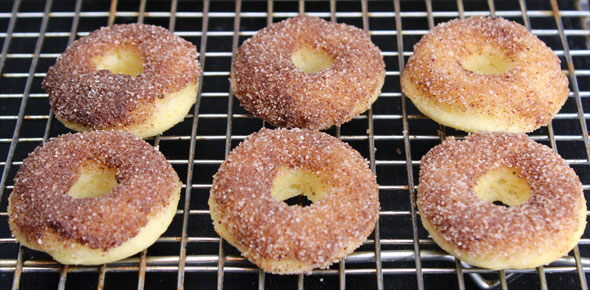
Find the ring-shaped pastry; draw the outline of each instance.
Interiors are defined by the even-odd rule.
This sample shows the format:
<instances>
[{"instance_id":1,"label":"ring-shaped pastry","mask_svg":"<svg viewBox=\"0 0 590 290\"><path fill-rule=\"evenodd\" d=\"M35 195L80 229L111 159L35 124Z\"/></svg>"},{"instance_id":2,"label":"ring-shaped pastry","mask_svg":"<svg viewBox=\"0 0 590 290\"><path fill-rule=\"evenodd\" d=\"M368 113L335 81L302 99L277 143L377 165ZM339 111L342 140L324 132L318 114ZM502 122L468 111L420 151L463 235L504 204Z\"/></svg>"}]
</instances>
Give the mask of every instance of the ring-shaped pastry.
<instances>
[{"instance_id":1,"label":"ring-shaped pastry","mask_svg":"<svg viewBox=\"0 0 590 290\"><path fill-rule=\"evenodd\" d=\"M550 48L520 24L500 18L473 17L465 20L453 20L438 25L414 46L414 53L409 59L401 80L403 91L422 113L441 124L469 132L488 131L529 132L548 124L564 104L569 93L567 76L561 71L560 60Z\"/></svg>"},{"instance_id":2,"label":"ring-shaped pastry","mask_svg":"<svg viewBox=\"0 0 590 290\"><path fill-rule=\"evenodd\" d=\"M347 144L327 134L308 130L265 129L249 136L231 152L214 177L209 203L210 210L216 232L241 251L244 256L267 272L286 274L309 272L314 268L327 268L334 262L352 252L363 242L374 229L379 210L378 191L376 180L365 159ZM305 196L314 203L308 206L289 205L283 201L300 194Z\"/></svg>"},{"instance_id":3,"label":"ring-shaped pastry","mask_svg":"<svg viewBox=\"0 0 590 290\"><path fill-rule=\"evenodd\" d=\"M142 140L128 133L113 131L96 131L62 135L36 148L24 161L15 178L14 188L9 198L8 212L10 229L18 241L30 248L46 252L62 264L103 264L128 257L148 247L166 230L176 212L181 186L177 174L161 153Z\"/></svg>"},{"instance_id":4,"label":"ring-shaped pastry","mask_svg":"<svg viewBox=\"0 0 590 290\"><path fill-rule=\"evenodd\" d=\"M49 70L42 84L43 88L48 92L50 105L58 120L70 129L81 131L115 129L129 132L143 138L159 134L183 120L195 101L199 75L201 71L197 58L196 46L161 27L144 24L122 24L99 29L76 41L61 55Z\"/></svg>"},{"instance_id":5,"label":"ring-shaped pastry","mask_svg":"<svg viewBox=\"0 0 590 290\"><path fill-rule=\"evenodd\" d=\"M315 17L300 16L279 22L261 30L241 45L237 52L233 65L233 73L230 81L233 93L247 111L277 127L295 127L318 130L326 129L334 125L339 126L368 109L377 98L383 85L385 76L385 65L379 49L372 43L370 37L362 30L351 25L331 23Z\"/></svg>"},{"instance_id":6,"label":"ring-shaped pastry","mask_svg":"<svg viewBox=\"0 0 590 290\"><path fill-rule=\"evenodd\" d=\"M586 221L586 204L581 183L577 175L560 156L551 149L528 138L525 134L481 132L467 137L461 142L451 137L428 152L421 161L417 202L423 224L438 245L461 260L473 265L491 269L532 268L549 263L566 254L575 246L585 229ZM497 200L504 204L493 204Z\"/></svg>"}]
</instances>

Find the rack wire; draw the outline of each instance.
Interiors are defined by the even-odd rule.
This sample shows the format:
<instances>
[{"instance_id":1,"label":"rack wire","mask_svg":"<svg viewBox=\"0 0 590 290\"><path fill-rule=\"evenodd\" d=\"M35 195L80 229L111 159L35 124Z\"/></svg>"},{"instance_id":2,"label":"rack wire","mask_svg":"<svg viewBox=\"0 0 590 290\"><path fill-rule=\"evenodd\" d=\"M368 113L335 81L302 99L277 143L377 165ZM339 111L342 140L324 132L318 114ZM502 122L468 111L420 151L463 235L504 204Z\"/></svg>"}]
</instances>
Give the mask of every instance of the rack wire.
<instances>
[{"instance_id":1,"label":"rack wire","mask_svg":"<svg viewBox=\"0 0 590 290\"><path fill-rule=\"evenodd\" d=\"M585 234L571 254L549 265L535 269L494 271L469 266L440 250L421 226L415 204L415 194L420 157L429 149L449 136L464 137L464 133L438 125L420 114L400 91L399 77L415 43L434 25L452 18L485 15L508 18L524 25L548 44L560 58L570 81L571 94L564 107L551 124L530 134L532 139L550 146L562 155L580 176L586 196L590 188L590 142L587 128L590 105L590 32L584 25L590 20L590 11L578 9L575 2L550 0L536 1L467 0L445 1L272 1L199 2L187 1L99 1L87 0L32 2L24 0L0 3L0 159L2 174L0 182L0 285L11 285L12 289L46 288L71 289L86 288L109 289L214 288L239 289L250 288L267 289L308 288L372 289L509 288L588 288L586 276L590 268L590 239ZM341 127L327 131L347 142L364 155L378 178L382 208L375 232L358 250L328 269L314 271L311 275L283 276L266 274L240 256L238 252L218 237L213 230L206 202L213 175L229 151L249 134L266 125L245 112L234 99L227 80L235 52L240 43L261 28L303 12L335 22L344 22L363 28L381 49L386 62L386 85L372 109ZM13 186L12 178L25 157L34 147L68 130L54 120L47 101L47 94L39 88L47 69L71 42L102 26L130 22L144 22L165 26L176 34L197 44L204 72L201 77L195 107L183 122L162 135L148 140L162 151L183 179L183 198L170 228L152 247L129 259L100 266L67 266L55 262L48 255L21 247L10 235L7 224L7 198Z\"/></svg>"}]
</instances>

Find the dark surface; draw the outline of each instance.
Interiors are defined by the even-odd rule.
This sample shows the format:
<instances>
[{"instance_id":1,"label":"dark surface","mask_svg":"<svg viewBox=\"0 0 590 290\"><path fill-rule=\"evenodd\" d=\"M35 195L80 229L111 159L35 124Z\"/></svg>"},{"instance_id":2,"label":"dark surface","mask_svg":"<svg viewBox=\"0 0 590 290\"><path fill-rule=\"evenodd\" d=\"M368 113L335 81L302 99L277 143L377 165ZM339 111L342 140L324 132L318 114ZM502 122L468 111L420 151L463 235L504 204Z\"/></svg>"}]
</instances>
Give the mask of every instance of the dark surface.
<instances>
[{"instance_id":1,"label":"dark surface","mask_svg":"<svg viewBox=\"0 0 590 290\"><path fill-rule=\"evenodd\" d=\"M373 31L372 40L383 50L388 73L382 95L373 106L376 170L380 191L382 212L393 213L381 215L380 230L383 251L412 250L412 228L404 143L402 132L402 106L398 73L397 40L394 16L380 17L378 12L393 12L393 1L370 1L367 9L378 14L369 15L369 29ZM212 176L225 156L227 119L225 115L228 111L228 96L211 93L229 93L228 75L209 75L208 72L228 72L232 57L207 55L196 141L190 210L206 210ZM12 39L0 81L0 159L2 170L6 161L32 58L23 54L33 54L38 37L21 33L40 31L41 15L22 14L18 17ZM19 131L22 138L17 144L5 189L0 200L0 262L14 261L18 252L18 245L11 240L7 222L6 206L14 175L21 161L41 142L47 123L49 108L47 97L40 87L42 75L32 77L29 99L26 103L25 118ZM590 182L590 168L582 139L575 98L571 97L553 123L558 152L571 163L587 189ZM410 143L414 181L416 185L419 168L417 164L423 154L440 142L438 124L422 116L408 100ZM570 50L586 53L573 57L574 67L581 71L577 77L585 112L590 111L590 60L587 44L588 33L582 33L580 17L562 17L566 29L574 31L579 35L568 35ZM192 113L184 121L165 133L159 142L159 148L172 163L182 180L186 182L192 120ZM231 53L234 17L212 12L233 12L235 7L232 1L212 1L210 11L207 52ZM401 1L402 21L404 52L411 52L413 46L428 28L427 15L408 13L426 11L425 1ZM422 261L425 271L423 278L426 289L457 289L457 277L454 263L436 259ZM179 1L175 29L179 35L200 47L201 36L190 32L202 30L202 16L189 14L203 11L202 2ZM417 289L414 259L403 261L383 261L385 289ZM51 263L37 271L27 266L20 280L21 289L44 289L57 287L61 265ZM188 288L215 289L217 281L217 262L187 264L184 285ZM341 137L369 160L368 122L366 113L341 127ZM258 271L236 272L237 268L256 269L246 261L227 262L224 283L225 289L254 289L258 287ZM233 100L232 139L231 146L235 147L243 137L260 129L264 123L251 117ZM136 289L138 280L137 263L129 263L130 268L107 267L105 289ZM55 60L55 56L67 47L68 35L47 34L45 38L41 57L34 71L43 75ZM375 262L361 263L346 263L347 268L367 271L345 276L347 289L376 289ZM177 263L165 263L171 269L164 271L149 267L145 277L145 289L168 289L176 287ZM81 267L67 274L66 289L84 289L97 287L98 267ZM566 268L564 274L549 266L546 275L549 289L580 288L575 268ZM208 213L198 212L189 216L188 236L193 238L216 237ZM242 14L239 31L247 33L239 38L240 43L266 25L266 14ZM316 273L304 278L305 289L333 289L338 287L338 275ZM147 1L145 22L168 27L169 19L166 15L149 15L151 11L166 12L171 10L169 1ZM218 241L187 243L187 255L192 256L218 256ZM266 289L296 289L298 276L265 275ZM139 3L132 1L119 1L115 23L137 22L137 17L132 12L139 10ZM180 242L158 242L148 249L148 257L179 256ZM82 14L78 28L79 36L107 24L108 13L101 16ZM70 32L73 16L55 13L50 18L47 33ZM510 289L539 289L539 277L536 271L530 271L511 281ZM536 14L531 15L531 25L535 32L553 31L557 28L553 16ZM0 289L8 289L13 282L14 264L0 263ZM109 12L108 1L83 1L82 12L96 11ZM518 1L494 1L495 8L501 16L503 11L521 12ZM487 13L489 9L486 1L464 1L465 12ZM267 3L263 1L248 1L242 4L242 12L266 12ZM328 1L307 1L305 7L306 12L330 12ZM337 2L337 12L361 12L361 1ZM179 237L182 229L182 215L178 213L164 237ZM297 1L276 1L273 12L297 12ZM456 1L433 1L433 11L457 12ZM52 261L46 254L25 249L23 253L25 264L41 260ZM34 1L23 1L18 12L42 12L45 4ZM51 8L51 12L73 12L75 1L56 1ZM563 51L559 36L555 33L539 37L555 50ZM528 11L551 10L550 1L526 1ZM337 21L362 27L363 23L360 14L338 16ZM439 249L427 239L427 233L418 222L421 249ZM544 127L530 134L543 144L549 144L548 129ZM69 131L55 119L50 127L49 138ZM577 10L572 1L559 1L560 10ZM13 7L10 1L1 1L0 12L9 13ZM0 34L7 31L9 15L0 18ZM590 257L590 247L585 243L579 246L582 257ZM447 136L465 136L464 132L444 128ZM467 289L477 288L471 278L465 274L465 285ZM435 24L456 17L435 15ZM240 256L236 250L226 245L226 255ZM359 251L374 251L372 242L361 247ZM497 279L499 273L489 271L484 278ZM513 14L508 19L523 23L521 15ZM562 68L566 69L565 58L561 55ZM184 190L179 209L184 208ZM274 22L282 20L282 16L273 18ZM25 76L6 75L19 72ZM336 134L333 127L327 133ZM7 39L2 34L0 43ZM336 263L331 269L339 269Z\"/></svg>"}]
</instances>

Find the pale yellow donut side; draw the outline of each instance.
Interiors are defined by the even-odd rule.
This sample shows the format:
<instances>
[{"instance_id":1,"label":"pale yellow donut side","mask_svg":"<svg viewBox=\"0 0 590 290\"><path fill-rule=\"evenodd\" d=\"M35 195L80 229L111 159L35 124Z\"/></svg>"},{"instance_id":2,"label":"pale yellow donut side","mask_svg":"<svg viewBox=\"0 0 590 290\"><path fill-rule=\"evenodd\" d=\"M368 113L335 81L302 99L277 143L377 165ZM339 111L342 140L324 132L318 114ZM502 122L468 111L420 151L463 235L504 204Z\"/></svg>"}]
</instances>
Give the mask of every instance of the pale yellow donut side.
<instances>
[{"instance_id":1,"label":"pale yellow donut side","mask_svg":"<svg viewBox=\"0 0 590 290\"><path fill-rule=\"evenodd\" d=\"M403 74L401 81L403 91L411 100L418 110L431 119L440 124L468 132L491 131L501 131L517 133L534 131L535 127L530 125L530 122L512 122L502 118L498 118L478 112L464 112L455 108L441 104L435 104L429 100L425 94L416 88L410 77Z\"/></svg>"},{"instance_id":2,"label":"pale yellow donut side","mask_svg":"<svg viewBox=\"0 0 590 290\"><path fill-rule=\"evenodd\" d=\"M420 215L421 219L423 225L437 245L452 255L471 265L494 270L511 269L521 269L534 268L539 266L548 264L565 255L575 246L584 232L586 224L586 207L585 200L581 199L578 213L580 224L574 233L569 235L561 235L562 240L556 239L547 240L541 248L528 248L507 256L490 254L485 256L471 254L449 243L432 225L423 215ZM509 248L512 245L504 245Z\"/></svg>"},{"instance_id":3,"label":"pale yellow donut side","mask_svg":"<svg viewBox=\"0 0 590 290\"><path fill-rule=\"evenodd\" d=\"M32 249L46 252L50 255L57 261L63 264L73 264L94 265L108 263L126 258L135 254L145 249L154 243L166 230L170 224L176 212L180 196L181 184L179 183L170 197L167 206L152 214L148 219L148 223L139 231L137 235L119 246L106 251L100 249L93 249L81 244L69 241L65 241L54 232L47 232L42 238L43 248L39 247L36 241L28 241L16 225L11 224L12 233L21 244ZM9 216L11 207L9 198L8 212Z\"/></svg>"},{"instance_id":4,"label":"pale yellow donut side","mask_svg":"<svg viewBox=\"0 0 590 290\"><path fill-rule=\"evenodd\" d=\"M183 120L190 110L196 99L196 93L198 85L197 81L176 92L164 95L164 98L157 98L153 103L149 103L135 109L133 114L140 116L140 119L145 118L145 121L127 126L114 128L120 130L131 133L141 138L145 138L161 134ZM78 123L73 123L63 119L56 113L56 118L68 128L80 132L92 130L91 129ZM141 116L146 113L150 113L149 117Z\"/></svg>"}]
</instances>

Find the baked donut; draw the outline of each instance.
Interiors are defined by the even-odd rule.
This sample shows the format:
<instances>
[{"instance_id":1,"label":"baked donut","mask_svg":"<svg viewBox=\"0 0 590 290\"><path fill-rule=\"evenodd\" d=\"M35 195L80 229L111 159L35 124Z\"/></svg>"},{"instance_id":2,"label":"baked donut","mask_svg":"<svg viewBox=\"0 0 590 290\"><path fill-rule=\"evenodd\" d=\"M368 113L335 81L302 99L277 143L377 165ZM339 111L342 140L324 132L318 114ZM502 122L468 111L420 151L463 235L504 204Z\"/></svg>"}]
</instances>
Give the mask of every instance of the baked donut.
<instances>
[{"instance_id":1,"label":"baked donut","mask_svg":"<svg viewBox=\"0 0 590 290\"><path fill-rule=\"evenodd\" d=\"M455 19L437 26L414 46L414 53L409 59L401 80L402 90L420 111L440 124L469 132L488 131L529 132L549 123L565 102L569 94L568 81L560 66L560 61L550 48L520 24L500 18L473 17L465 20Z\"/></svg>"},{"instance_id":2,"label":"baked donut","mask_svg":"<svg viewBox=\"0 0 590 290\"><path fill-rule=\"evenodd\" d=\"M82 133L62 135L36 148L24 161L15 178L14 188L9 198L8 214L11 232L20 243L32 249L46 252L61 264L103 264L128 257L150 246L165 231L175 215L180 195L181 184L176 173L161 153L142 140L128 133L117 131L95 131Z\"/></svg>"},{"instance_id":3,"label":"baked donut","mask_svg":"<svg viewBox=\"0 0 590 290\"><path fill-rule=\"evenodd\" d=\"M97 30L74 42L57 60L49 70L41 86L48 92L50 105L56 116L66 127L78 131L119 129L143 138L159 134L183 120L195 101L200 69L195 46L161 27L144 24L123 24Z\"/></svg>"},{"instance_id":4,"label":"baked donut","mask_svg":"<svg viewBox=\"0 0 590 290\"><path fill-rule=\"evenodd\" d=\"M274 24L261 30L241 45L236 54L233 64L233 73L230 80L233 93L247 111L277 127L297 127L311 129L325 129L335 125L339 126L365 111L369 109L380 93L385 77L385 65L379 49L372 43L369 36L360 29L350 25L331 23L315 17L305 16L297 16Z\"/></svg>"},{"instance_id":5,"label":"baked donut","mask_svg":"<svg viewBox=\"0 0 590 290\"><path fill-rule=\"evenodd\" d=\"M574 247L584 231L586 223L586 203L578 176L559 155L549 148L533 141L524 134L500 132L484 132L467 136L464 141L458 141L451 137L428 152L421 161L417 201L423 225L441 248L469 264L490 269L531 268L549 263L566 254ZM493 201L499 201L505 205L496 205Z\"/></svg>"},{"instance_id":6,"label":"baked donut","mask_svg":"<svg viewBox=\"0 0 590 290\"><path fill-rule=\"evenodd\" d=\"M239 250L246 257L265 271L279 274L310 273L313 268L327 268L335 261L354 251L373 231L379 211L378 190L375 176L361 155L347 144L327 134L315 131L295 129L263 129L259 132L251 135L231 152L214 177L209 200L210 212L216 232ZM289 205L283 201L302 194L314 203L309 206Z\"/></svg>"}]
</instances>

